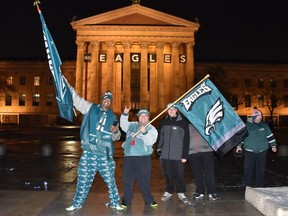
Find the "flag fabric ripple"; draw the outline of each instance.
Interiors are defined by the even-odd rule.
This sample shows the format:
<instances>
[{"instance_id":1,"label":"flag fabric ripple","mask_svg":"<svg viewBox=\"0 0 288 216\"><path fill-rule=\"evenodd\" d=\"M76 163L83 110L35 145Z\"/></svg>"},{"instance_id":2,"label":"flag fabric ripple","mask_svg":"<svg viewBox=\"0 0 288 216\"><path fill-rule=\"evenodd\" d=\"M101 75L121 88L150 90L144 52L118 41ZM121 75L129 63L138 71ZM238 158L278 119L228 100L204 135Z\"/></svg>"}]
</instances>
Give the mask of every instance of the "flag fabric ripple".
<instances>
[{"instance_id":1,"label":"flag fabric ripple","mask_svg":"<svg viewBox=\"0 0 288 216\"><path fill-rule=\"evenodd\" d=\"M245 124L232 107L216 87L209 79L205 79L191 90L177 103L175 105L186 117L194 126L208 143L221 158L229 151L242 141L246 133L246 128Z\"/></svg>"},{"instance_id":2,"label":"flag fabric ripple","mask_svg":"<svg viewBox=\"0 0 288 216\"><path fill-rule=\"evenodd\" d=\"M41 11L37 4L37 8L39 13L43 31L43 34L46 51L48 60L48 64L53 77L53 79L58 107L60 114L61 117L71 122L73 122L73 103L72 96L65 78L64 77L62 73L60 68L62 64L60 57L55 44L51 35L47 27L43 16Z\"/></svg>"}]
</instances>

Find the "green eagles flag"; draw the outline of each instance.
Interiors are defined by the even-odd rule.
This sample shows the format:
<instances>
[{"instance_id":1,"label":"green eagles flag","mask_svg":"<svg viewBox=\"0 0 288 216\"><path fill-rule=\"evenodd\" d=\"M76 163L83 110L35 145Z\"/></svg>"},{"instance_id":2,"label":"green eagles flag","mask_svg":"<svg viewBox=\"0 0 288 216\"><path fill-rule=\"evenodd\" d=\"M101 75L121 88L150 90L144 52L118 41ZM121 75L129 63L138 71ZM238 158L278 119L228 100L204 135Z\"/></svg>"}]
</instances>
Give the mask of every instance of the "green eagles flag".
<instances>
[{"instance_id":1,"label":"green eagles flag","mask_svg":"<svg viewBox=\"0 0 288 216\"><path fill-rule=\"evenodd\" d=\"M179 102L174 105L182 112L214 150L222 158L225 154L242 141L246 133L246 127L244 123L228 102L212 82L208 78L196 86L182 98Z\"/></svg>"},{"instance_id":2,"label":"green eagles flag","mask_svg":"<svg viewBox=\"0 0 288 216\"><path fill-rule=\"evenodd\" d=\"M46 25L44 18L40 9L37 4L37 8L39 13L42 26L43 32L44 41L47 55L49 67L53 77L54 86L55 88L56 96L58 107L60 114L61 117L71 122L73 122L73 103L72 96L67 84L66 80L61 72L60 66L62 65L62 62L58 53L56 46L50 33Z\"/></svg>"}]
</instances>

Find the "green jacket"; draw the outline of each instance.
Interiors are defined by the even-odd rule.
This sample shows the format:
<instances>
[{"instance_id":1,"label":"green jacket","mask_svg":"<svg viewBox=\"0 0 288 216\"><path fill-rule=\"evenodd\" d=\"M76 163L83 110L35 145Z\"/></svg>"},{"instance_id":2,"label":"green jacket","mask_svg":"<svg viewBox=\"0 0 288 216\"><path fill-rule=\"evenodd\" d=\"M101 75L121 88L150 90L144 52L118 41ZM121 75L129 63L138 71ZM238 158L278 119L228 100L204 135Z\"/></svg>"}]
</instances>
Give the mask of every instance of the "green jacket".
<instances>
[{"instance_id":1,"label":"green jacket","mask_svg":"<svg viewBox=\"0 0 288 216\"><path fill-rule=\"evenodd\" d=\"M258 153L265 151L271 147L276 146L276 140L267 123L263 122L257 123L248 122L246 123L247 129L247 135L239 146L244 148L247 151Z\"/></svg>"}]
</instances>

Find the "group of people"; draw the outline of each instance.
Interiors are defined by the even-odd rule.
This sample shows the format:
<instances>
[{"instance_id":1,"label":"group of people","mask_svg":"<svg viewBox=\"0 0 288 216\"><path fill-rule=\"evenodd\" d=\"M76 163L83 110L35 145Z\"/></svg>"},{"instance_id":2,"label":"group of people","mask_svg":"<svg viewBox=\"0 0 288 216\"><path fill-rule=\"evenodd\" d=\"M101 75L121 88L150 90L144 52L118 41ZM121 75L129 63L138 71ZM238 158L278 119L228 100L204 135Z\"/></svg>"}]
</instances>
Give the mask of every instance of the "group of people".
<instances>
[{"instance_id":1,"label":"group of people","mask_svg":"<svg viewBox=\"0 0 288 216\"><path fill-rule=\"evenodd\" d=\"M158 206L150 190L150 183L152 163L153 144L157 141L158 132L155 127L149 124L150 112L146 109L141 109L137 114L139 121L128 121L130 108L126 106L120 118L120 125L116 116L110 108L113 97L109 90L102 96L100 104L91 103L78 95L73 87L69 86L72 95L73 105L83 116L80 131L81 147L83 151L79 161L77 172L78 175L77 180L76 191L71 205L66 208L66 211L73 211L82 208L97 172L100 174L107 186L110 200L108 204L111 208L121 211L125 210L131 204L133 197L133 191L134 183L137 179L145 204L155 208ZM119 126L126 135L126 140L122 145L124 152L124 156L122 173L123 187L124 193L121 204L119 193L114 174L115 170L115 162L113 158L114 150L113 142L119 140L121 136L121 132Z\"/></svg>"},{"instance_id":2,"label":"group of people","mask_svg":"<svg viewBox=\"0 0 288 216\"><path fill-rule=\"evenodd\" d=\"M196 199L203 197L207 193L208 197L214 200L218 200L218 195L216 191L214 172L214 153L212 149L203 137L199 133L192 124L182 117L177 108L173 103L167 105L167 115L161 120L158 131L159 131L158 139L155 145L156 149L156 152L161 152L162 166L164 170L166 178L166 186L165 191L161 199L162 201L166 201L172 198L175 191L175 188L179 200L188 203L189 201L185 194L186 190L186 186L184 176L185 163L188 162L193 174L196 187L195 194L192 196Z\"/></svg>"},{"instance_id":3,"label":"group of people","mask_svg":"<svg viewBox=\"0 0 288 216\"><path fill-rule=\"evenodd\" d=\"M109 90L102 96L100 104L91 103L78 95L73 87L69 86L73 100L73 105L83 116L80 132L82 154L79 161L77 172L78 176L75 195L70 206L65 211L73 211L82 208L97 172L101 175L108 188L109 200L109 206L121 212L131 205L133 198L133 190L135 181L137 181L145 204L154 208L158 206L151 192L150 184L152 164L151 156L154 150L161 159L161 165L165 173L166 181L166 186L161 200L165 202L173 197L175 191L179 200L185 203L190 203L185 194L186 190L184 175L185 163L189 164L195 180L196 190L193 196L196 200L206 195L213 200L219 199L216 189L214 171L214 151L192 124L183 117L173 103L167 104L167 114L161 121L157 129L149 123L150 113L148 109L140 109L137 115L139 121L129 121L129 114L130 108L125 106L119 122L116 116L110 108L112 101L112 95ZM245 151L243 186L250 185L255 164L256 166L256 186L264 186L264 177L265 165L268 148L271 147L273 152L277 151L275 139L268 125L261 121L263 115L259 110L255 109L252 116L251 121L247 122L247 136L236 148L237 153L242 152L242 147ZM115 162L113 158L114 150L113 142L119 140L121 136L121 130L126 133L126 140L122 145L124 152L123 166L122 170L123 194L121 202L114 174L115 170Z\"/></svg>"}]
</instances>

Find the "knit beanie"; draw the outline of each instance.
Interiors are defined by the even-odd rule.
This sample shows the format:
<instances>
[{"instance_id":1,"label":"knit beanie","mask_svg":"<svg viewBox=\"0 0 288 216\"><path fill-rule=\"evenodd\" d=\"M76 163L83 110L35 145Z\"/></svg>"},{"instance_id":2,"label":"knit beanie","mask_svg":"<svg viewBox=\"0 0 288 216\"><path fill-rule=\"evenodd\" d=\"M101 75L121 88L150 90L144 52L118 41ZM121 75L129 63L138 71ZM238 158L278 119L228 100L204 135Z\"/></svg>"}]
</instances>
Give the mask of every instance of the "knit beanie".
<instances>
[{"instance_id":1,"label":"knit beanie","mask_svg":"<svg viewBox=\"0 0 288 216\"><path fill-rule=\"evenodd\" d=\"M112 94L110 91L106 91L103 95L101 99L103 101L105 99L109 99L112 103L112 97L113 99Z\"/></svg>"},{"instance_id":2,"label":"knit beanie","mask_svg":"<svg viewBox=\"0 0 288 216\"><path fill-rule=\"evenodd\" d=\"M254 109L252 113L252 120L254 121L255 120L257 116L262 115L261 111L255 108Z\"/></svg>"}]
</instances>

